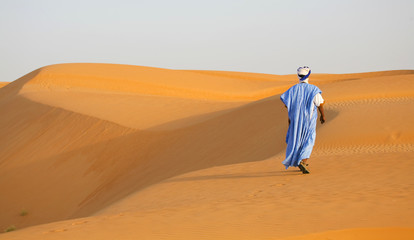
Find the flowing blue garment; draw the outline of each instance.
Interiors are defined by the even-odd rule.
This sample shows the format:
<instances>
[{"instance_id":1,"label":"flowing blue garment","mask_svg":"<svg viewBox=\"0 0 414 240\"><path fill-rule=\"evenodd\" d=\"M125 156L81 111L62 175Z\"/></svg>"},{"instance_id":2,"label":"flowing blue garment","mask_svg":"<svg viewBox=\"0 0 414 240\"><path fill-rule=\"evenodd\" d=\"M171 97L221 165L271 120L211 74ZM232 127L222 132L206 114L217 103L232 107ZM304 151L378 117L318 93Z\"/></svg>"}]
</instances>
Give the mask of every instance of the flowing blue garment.
<instances>
[{"instance_id":1,"label":"flowing blue garment","mask_svg":"<svg viewBox=\"0 0 414 240\"><path fill-rule=\"evenodd\" d=\"M288 169L291 165L297 167L302 159L306 159L310 157L315 142L316 134L317 108L313 102L314 97L319 93L322 93L318 87L307 83L298 83L290 88L284 93L280 97L282 101L286 106L288 110L288 114L290 121L290 123L286 137L287 148L286 153L286 159L282 162ZM313 104L313 110L311 109Z\"/></svg>"}]
</instances>

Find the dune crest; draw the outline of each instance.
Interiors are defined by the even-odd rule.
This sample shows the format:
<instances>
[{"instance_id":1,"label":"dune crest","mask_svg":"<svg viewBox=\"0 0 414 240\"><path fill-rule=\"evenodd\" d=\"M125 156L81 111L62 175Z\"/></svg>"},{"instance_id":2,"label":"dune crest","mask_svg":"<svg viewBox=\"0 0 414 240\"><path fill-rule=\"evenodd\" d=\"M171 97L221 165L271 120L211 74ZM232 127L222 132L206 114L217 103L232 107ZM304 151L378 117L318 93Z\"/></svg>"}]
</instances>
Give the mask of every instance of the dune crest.
<instances>
[{"instance_id":1,"label":"dune crest","mask_svg":"<svg viewBox=\"0 0 414 240\"><path fill-rule=\"evenodd\" d=\"M317 142L310 162L312 174L305 176L295 169L285 170L281 162L284 158L287 111L279 99L281 93L297 82L296 76L214 71L176 70L113 64L78 64L50 65L34 71L0 89L0 187L2 191L0 199L0 231L14 225L19 231L0 234L0 239L117 239L134 239L138 237L150 239L276 239L311 234L330 230L351 229L314 236L339 237L356 233L362 239L367 236L361 228L375 228L395 236L410 236L414 227L413 188L414 129L409 120L414 118L414 71L407 70L349 74L313 74L310 81L320 87L326 102L327 123L317 127Z\"/></svg>"},{"instance_id":2,"label":"dune crest","mask_svg":"<svg viewBox=\"0 0 414 240\"><path fill-rule=\"evenodd\" d=\"M174 70L126 65L112 64L95 64L89 63L79 64L74 63L70 64L59 64L47 66L39 69L37 74L29 81L25 85L21 92L27 92L45 90L55 90L94 91L116 93L127 93L188 98L232 101L249 100L256 100L270 95L265 87L273 87L276 85L286 86L286 81L278 84L252 81L251 80L261 74L253 74L249 79L231 76L212 76L190 71ZM276 78L273 82L277 82Z\"/></svg>"}]
</instances>

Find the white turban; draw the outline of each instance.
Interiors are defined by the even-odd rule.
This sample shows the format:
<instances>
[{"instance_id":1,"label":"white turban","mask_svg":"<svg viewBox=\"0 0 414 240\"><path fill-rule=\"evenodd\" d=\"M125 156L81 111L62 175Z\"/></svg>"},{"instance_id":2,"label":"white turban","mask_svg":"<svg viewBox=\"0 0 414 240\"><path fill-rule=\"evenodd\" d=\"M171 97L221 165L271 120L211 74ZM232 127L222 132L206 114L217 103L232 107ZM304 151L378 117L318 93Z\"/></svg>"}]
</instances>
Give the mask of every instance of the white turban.
<instances>
[{"instance_id":1,"label":"white turban","mask_svg":"<svg viewBox=\"0 0 414 240\"><path fill-rule=\"evenodd\" d=\"M309 67L307 66L303 66L305 67L299 67L297 70L297 74L300 81L306 81L309 77L311 73L311 71Z\"/></svg>"}]
</instances>

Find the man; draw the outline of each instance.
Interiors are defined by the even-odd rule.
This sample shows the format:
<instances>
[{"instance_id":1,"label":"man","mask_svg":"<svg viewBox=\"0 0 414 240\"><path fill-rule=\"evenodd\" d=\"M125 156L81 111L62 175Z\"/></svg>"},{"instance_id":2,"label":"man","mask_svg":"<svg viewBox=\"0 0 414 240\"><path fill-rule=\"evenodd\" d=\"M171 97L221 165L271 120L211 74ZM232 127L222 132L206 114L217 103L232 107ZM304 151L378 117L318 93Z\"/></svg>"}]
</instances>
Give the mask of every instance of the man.
<instances>
[{"instance_id":1,"label":"man","mask_svg":"<svg viewBox=\"0 0 414 240\"><path fill-rule=\"evenodd\" d=\"M280 96L282 101L285 105L288 111L289 122L289 126L286 138L287 147L286 154L286 159L282 162L288 169L290 166L299 167L303 174L307 174L309 173L307 161L311 154L315 142L316 134L316 123L318 115L316 108L318 108L321 114L320 119L322 125L325 121L325 118L323 106L324 100L321 95L321 90L315 86L308 83L311 72L310 67L304 66L297 69L299 83L293 86Z\"/></svg>"}]
</instances>

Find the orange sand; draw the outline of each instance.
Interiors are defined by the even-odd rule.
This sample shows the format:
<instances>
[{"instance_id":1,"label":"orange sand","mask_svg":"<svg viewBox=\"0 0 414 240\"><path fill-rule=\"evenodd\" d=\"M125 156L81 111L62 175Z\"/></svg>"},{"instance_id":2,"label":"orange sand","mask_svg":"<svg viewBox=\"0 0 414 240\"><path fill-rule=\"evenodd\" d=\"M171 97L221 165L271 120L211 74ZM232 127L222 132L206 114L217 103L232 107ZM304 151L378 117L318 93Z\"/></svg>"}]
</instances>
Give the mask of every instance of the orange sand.
<instances>
[{"instance_id":1,"label":"orange sand","mask_svg":"<svg viewBox=\"0 0 414 240\"><path fill-rule=\"evenodd\" d=\"M411 124L414 114L414 71L407 70L352 74L313 74L310 81L322 89L326 104L327 123L318 126L316 147L310 160L311 175L303 175L296 169L285 170L281 162L284 156L287 113L279 98L281 93L297 82L296 76L212 71L184 71L111 64L58 64L36 70L0 89L0 190L0 231L14 225L18 231L0 234L0 239L283 239L414 239L414 174L414 128Z\"/></svg>"}]
</instances>

